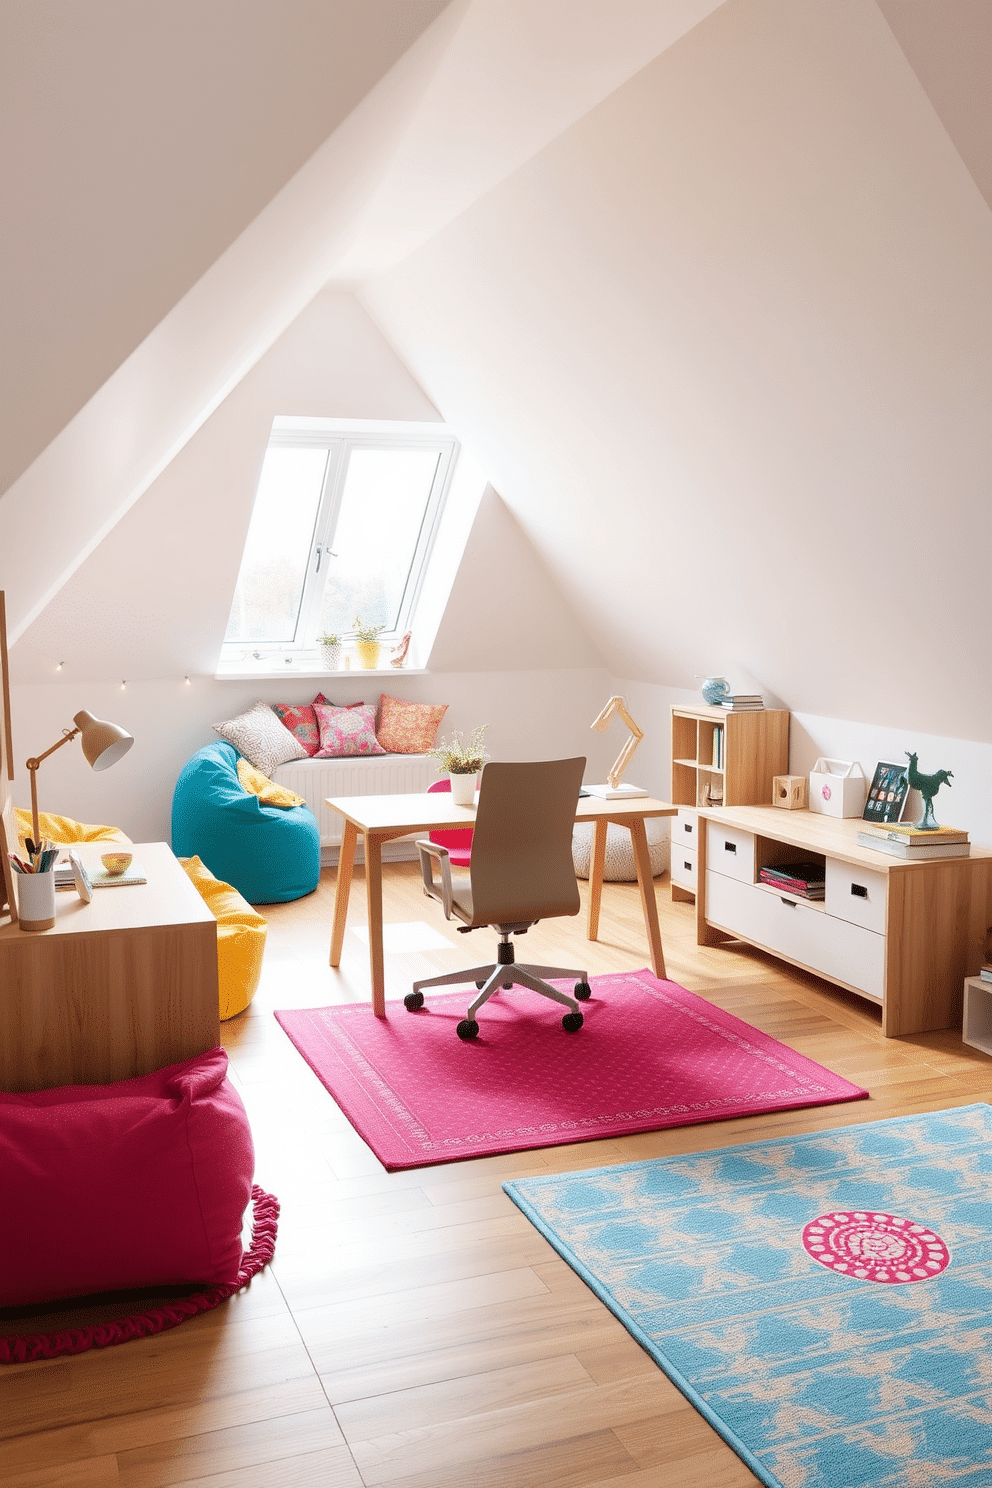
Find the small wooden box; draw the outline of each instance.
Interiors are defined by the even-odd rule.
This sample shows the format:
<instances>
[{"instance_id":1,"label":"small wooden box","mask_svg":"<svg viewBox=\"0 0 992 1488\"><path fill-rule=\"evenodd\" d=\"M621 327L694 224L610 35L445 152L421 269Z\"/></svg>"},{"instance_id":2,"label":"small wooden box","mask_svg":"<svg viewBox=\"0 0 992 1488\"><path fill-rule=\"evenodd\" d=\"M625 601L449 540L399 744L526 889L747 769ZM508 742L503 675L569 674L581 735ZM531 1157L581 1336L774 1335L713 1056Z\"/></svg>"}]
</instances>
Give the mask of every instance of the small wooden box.
<instances>
[{"instance_id":1,"label":"small wooden box","mask_svg":"<svg viewBox=\"0 0 992 1488\"><path fill-rule=\"evenodd\" d=\"M802 776L779 775L773 777L772 785L773 789L772 804L783 809L806 809L808 800L808 777Z\"/></svg>"}]
</instances>

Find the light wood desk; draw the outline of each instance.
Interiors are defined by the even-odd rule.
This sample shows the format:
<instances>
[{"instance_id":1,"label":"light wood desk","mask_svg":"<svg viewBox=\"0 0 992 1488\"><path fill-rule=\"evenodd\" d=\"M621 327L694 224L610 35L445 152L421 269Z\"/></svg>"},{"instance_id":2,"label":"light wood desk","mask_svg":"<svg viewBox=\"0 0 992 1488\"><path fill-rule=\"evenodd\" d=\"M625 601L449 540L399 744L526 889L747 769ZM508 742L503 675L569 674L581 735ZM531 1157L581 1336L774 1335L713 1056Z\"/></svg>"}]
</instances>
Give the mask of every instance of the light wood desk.
<instances>
[{"instance_id":1,"label":"light wood desk","mask_svg":"<svg viewBox=\"0 0 992 1488\"><path fill-rule=\"evenodd\" d=\"M133 857L146 870L147 884L95 889L88 905L73 889L56 892L56 926L45 932L26 932L0 917L0 1090L23 1091L69 1084L101 1084L144 1074L216 1047L220 1042L216 921L165 842L135 844ZM108 843L78 844L79 857L95 872Z\"/></svg>"},{"instance_id":2,"label":"light wood desk","mask_svg":"<svg viewBox=\"0 0 992 1488\"><path fill-rule=\"evenodd\" d=\"M364 844L372 1003L375 1016L385 1016L385 995L382 929L382 843L411 834L474 826L475 807L457 807L446 792L326 798L326 804L345 818L338 868L330 958L331 966L340 965L358 834L363 836ZM608 823L618 824L630 830L653 973L661 979L666 975L645 824L646 819L676 815L677 807L648 797L609 801L592 797L580 797L575 821L596 824L590 870L587 933L589 940L597 940Z\"/></svg>"}]
</instances>

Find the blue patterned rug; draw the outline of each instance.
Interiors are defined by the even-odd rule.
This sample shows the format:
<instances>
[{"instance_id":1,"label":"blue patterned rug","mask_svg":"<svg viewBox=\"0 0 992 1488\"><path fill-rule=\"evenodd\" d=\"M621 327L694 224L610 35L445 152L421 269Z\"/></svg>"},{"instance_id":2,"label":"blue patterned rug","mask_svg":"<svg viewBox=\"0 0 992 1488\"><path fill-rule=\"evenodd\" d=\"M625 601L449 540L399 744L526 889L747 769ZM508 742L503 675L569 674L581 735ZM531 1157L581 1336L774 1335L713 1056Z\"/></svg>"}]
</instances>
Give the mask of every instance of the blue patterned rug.
<instances>
[{"instance_id":1,"label":"blue patterned rug","mask_svg":"<svg viewBox=\"0 0 992 1488\"><path fill-rule=\"evenodd\" d=\"M977 1105L684 1156L504 1183L507 1193L760 1479L773 1488L986 1488L992 1486L992 1105Z\"/></svg>"}]
</instances>

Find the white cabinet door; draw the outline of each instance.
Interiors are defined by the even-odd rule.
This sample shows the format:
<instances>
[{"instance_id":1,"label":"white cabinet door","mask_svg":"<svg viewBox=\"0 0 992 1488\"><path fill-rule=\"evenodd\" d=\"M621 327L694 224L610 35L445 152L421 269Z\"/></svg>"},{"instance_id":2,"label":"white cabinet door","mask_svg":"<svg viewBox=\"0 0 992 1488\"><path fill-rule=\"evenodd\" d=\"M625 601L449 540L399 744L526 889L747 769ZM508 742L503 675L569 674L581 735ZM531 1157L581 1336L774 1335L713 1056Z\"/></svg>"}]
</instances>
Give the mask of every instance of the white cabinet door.
<instances>
[{"instance_id":1,"label":"white cabinet door","mask_svg":"<svg viewBox=\"0 0 992 1488\"><path fill-rule=\"evenodd\" d=\"M707 835L707 870L730 877L747 884L753 884L755 879L755 839L753 834L731 827L727 827L709 819L706 823Z\"/></svg>"},{"instance_id":2,"label":"white cabinet door","mask_svg":"<svg viewBox=\"0 0 992 1488\"><path fill-rule=\"evenodd\" d=\"M697 851L691 847L685 847L673 841L671 848L671 857L670 874L672 883L695 893L697 885Z\"/></svg>"}]
</instances>

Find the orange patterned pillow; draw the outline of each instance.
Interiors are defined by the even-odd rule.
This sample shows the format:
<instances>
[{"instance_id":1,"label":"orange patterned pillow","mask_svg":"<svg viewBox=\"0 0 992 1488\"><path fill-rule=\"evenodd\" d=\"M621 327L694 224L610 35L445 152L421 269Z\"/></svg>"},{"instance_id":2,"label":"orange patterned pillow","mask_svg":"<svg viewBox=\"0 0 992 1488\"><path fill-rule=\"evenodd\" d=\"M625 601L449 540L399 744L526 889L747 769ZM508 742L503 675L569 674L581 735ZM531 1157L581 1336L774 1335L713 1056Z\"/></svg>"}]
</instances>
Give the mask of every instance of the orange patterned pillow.
<instances>
[{"instance_id":1,"label":"orange patterned pillow","mask_svg":"<svg viewBox=\"0 0 992 1488\"><path fill-rule=\"evenodd\" d=\"M377 736L382 747L390 753L423 754L433 746L440 723L448 705L433 705L408 702L382 694L380 718Z\"/></svg>"}]
</instances>

